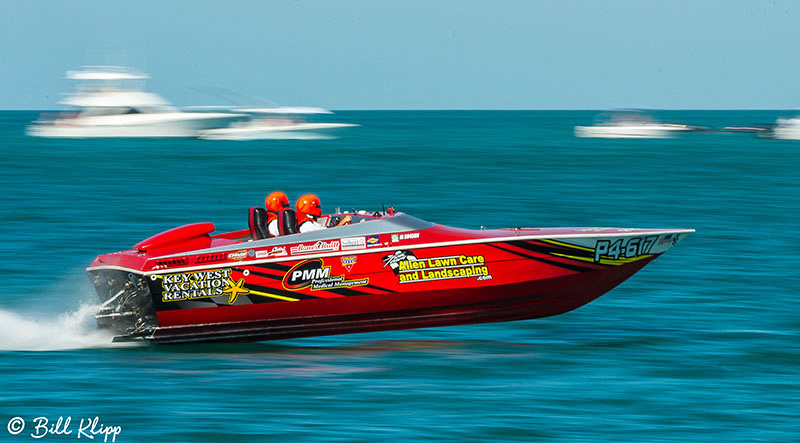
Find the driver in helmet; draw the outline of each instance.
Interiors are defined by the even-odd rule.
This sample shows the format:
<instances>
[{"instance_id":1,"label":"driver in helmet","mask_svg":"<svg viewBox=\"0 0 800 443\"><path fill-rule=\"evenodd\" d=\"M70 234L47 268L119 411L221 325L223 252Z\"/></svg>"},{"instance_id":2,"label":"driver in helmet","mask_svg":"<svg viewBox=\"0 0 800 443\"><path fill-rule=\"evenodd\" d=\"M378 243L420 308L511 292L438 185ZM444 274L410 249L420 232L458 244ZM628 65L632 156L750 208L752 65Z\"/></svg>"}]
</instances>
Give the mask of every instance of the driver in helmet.
<instances>
[{"instance_id":1,"label":"driver in helmet","mask_svg":"<svg viewBox=\"0 0 800 443\"><path fill-rule=\"evenodd\" d=\"M289 209L290 205L288 197L282 192L277 191L269 194L265 200L265 206L267 210L267 226L269 234L273 237L280 236L278 224L278 213L285 209Z\"/></svg>"},{"instance_id":2,"label":"driver in helmet","mask_svg":"<svg viewBox=\"0 0 800 443\"><path fill-rule=\"evenodd\" d=\"M307 194L302 196L297 200L296 204L297 224L298 232L302 233L314 231L327 228L316 220L322 215L321 206L318 196L311 194ZM345 215L336 226L338 227L350 222L353 218L349 215Z\"/></svg>"}]
</instances>

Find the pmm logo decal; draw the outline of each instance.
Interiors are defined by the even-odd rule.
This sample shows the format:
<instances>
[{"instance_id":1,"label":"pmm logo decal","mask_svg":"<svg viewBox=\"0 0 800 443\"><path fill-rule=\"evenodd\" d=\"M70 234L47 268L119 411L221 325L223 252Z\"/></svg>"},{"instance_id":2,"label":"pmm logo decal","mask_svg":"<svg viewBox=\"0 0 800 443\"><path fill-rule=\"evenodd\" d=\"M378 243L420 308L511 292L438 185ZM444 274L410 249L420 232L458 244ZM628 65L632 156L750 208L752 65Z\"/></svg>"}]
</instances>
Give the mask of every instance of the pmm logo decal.
<instances>
[{"instance_id":1,"label":"pmm logo decal","mask_svg":"<svg viewBox=\"0 0 800 443\"><path fill-rule=\"evenodd\" d=\"M288 271L282 280L284 288L295 291L304 289L310 287L311 291L318 290L325 290L363 286L369 284L369 279L347 280L343 275L335 276L330 276L330 266L325 266L322 259L309 259L297 264Z\"/></svg>"},{"instance_id":2,"label":"pmm logo decal","mask_svg":"<svg viewBox=\"0 0 800 443\"><path fill-rule=\"evenodd\" d=\"M323 259L311 259L299 263L293 267L287 272L282 281L284 288L291 290L299 290L310 286L314 280L326 278L330 276L330 266L324 267Z\"/></svg>"}]
</instances>

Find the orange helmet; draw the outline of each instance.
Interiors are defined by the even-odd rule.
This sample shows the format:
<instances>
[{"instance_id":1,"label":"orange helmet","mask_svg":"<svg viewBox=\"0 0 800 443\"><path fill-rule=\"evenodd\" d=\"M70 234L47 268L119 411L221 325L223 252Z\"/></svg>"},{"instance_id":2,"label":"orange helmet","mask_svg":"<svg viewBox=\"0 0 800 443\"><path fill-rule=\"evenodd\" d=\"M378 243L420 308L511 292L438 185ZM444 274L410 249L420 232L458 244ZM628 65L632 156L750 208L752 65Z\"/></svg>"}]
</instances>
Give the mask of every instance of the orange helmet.
<instances>
[{"instance_id":1,"label":"orange helmet","mask_svg":"<svg viewBox=\"0 0 800 443\"><path fill-rule=\"evenodd\" d=\"M302 196L297 200L296 205L296 209L298 212L319 217L321 216L321 206L319 198L315 195L311 194L307 194Z\"/></svg>"},{"instance_id":2,"label":"orange helmet","mask_svg":"<svg viewBox=\"0 0 800 443\"><path fill-rule=\"evenodd\" d=\"M265 204L267 211L277 212L290 207L289 198L282 192L277 191L273 192L266 197Z\"/></svg>"}]
</instances>

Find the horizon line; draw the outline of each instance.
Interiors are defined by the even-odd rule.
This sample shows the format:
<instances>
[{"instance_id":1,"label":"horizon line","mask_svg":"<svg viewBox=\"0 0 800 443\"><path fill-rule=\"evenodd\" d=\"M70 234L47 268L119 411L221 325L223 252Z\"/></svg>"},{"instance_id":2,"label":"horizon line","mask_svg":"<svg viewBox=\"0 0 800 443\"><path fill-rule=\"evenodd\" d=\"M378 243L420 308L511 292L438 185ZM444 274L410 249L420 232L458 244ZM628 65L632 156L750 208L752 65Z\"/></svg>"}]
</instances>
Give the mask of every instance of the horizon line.
<instances>
[{"instance_id":1,"label":"horizon line","mask_svg":"<svg viewBox=\"0 0 800 443\"><path fill-rule=\"evenodd\" d=\"M617 112L634 111L800 111L800 107L796 108L646 108L632 107L624 108L619 107L615 108L338 108L329 108L334 112L348 112L352 111L359 112L369 111L388 112L401 112L405 111L416 112L422 111L443 112L455 112L462 111L467 112L478 111L485 112L489 111L508 112L521 111L519 112L536 111L557 112L562 111L566 112L575 111ZM17 112L21 111L28 112L69 112L69 109L48 109L26 108L0 108L0 112ZM177 109L182 109L178 105Z\"/></svg>"}]
</instances>

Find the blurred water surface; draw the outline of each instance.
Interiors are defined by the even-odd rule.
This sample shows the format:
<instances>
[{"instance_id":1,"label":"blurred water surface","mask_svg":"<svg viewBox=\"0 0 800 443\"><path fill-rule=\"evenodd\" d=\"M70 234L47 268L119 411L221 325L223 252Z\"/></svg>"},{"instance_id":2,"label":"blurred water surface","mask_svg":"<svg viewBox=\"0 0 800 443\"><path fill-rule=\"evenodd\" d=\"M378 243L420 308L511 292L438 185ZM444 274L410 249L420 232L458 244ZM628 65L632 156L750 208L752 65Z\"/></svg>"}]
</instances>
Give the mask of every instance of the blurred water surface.
<instances>
[{"instance_id":1,"label":"blurred water surface","mask_svg":"<svg viewBox=\"0 0 800 443\"><path fill-rule=\"evenodd\" d=\"M100 417L102 422L123 427L117 441L487 441L575 440L586 441L798 441L800 437L800 335L797 219L800 211L800 142L759 139L746 134L694 133L667 140L602 140L573 138L572 126L591 123L594 111L337 112L339 121L361 124L339 139L232 142L189 140L50 140L25 137L24 127L36 113L0 111L0 315L0 440L27 441L35 417ZM212 220L220 231L246 228L246 212L273 190L284 190L292 199L308 191L320 195L324 208L378 209L388 204L424 219L461 227L609 226L695 228L697 232L609 294L571 313L541 320L244 344L116 348L93 330L89 308L95 297L83 270L97 254L126 248L155 233L185 223ZM782 113L765 111L672 111L657 115L666 120L716 127L772 122ZM27 431L13 438L4 426L15 415L27 419ZM50 435L42 441L68 439Z\"/></svg>"}]
</instances>

